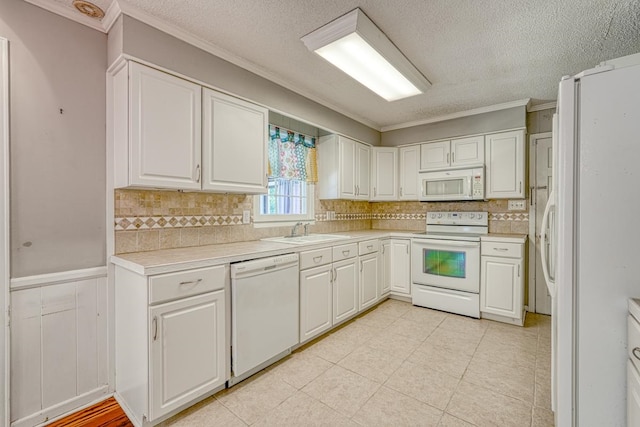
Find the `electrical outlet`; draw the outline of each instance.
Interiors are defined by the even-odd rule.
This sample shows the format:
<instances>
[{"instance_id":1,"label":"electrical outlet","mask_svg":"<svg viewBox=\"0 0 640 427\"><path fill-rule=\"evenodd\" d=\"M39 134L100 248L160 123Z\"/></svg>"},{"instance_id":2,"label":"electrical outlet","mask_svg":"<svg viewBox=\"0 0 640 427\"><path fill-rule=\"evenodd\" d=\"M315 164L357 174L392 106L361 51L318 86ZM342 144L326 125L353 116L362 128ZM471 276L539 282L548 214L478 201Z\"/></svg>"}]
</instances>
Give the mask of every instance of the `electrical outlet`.
<instances>
[{"instance_id":1,"label":"electrical outlet","mask_svg":"<svg viewBox=\"0 0 640 427\"><path fill-rule=\"evenodd\" d=\"M525 200L509 200L508 203L508 210L525 210Z\"/></svg>"},{"instance_id":2,"label":"electrical outlet","mask_svg":"<svg viewBox=\"0 0 640 427\"><path fill-rule=\"evenodd\" d=\"M249 224L250 222L250 210L243 210L242 219L242 223L245 224Z\"/></svg>"}]
</instances>

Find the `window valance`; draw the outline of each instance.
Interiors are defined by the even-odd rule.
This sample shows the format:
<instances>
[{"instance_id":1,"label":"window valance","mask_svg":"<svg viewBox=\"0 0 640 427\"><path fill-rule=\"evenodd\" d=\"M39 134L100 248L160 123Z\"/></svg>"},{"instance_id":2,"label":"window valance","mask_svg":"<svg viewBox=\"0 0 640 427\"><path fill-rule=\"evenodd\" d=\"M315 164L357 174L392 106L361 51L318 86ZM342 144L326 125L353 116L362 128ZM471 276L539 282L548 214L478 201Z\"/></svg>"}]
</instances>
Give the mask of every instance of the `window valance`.
<instances>
[{"instance_id":1,"label":"window valance","mask_svg":"<svg viewBox=\"0 0 640 427\"><path fill-rule=\"evenodd\" d=\"M316 138L298 133L272 125L269 125L269 132L268 159L268 172L270 178L276 178L298 180L309 182L318 182L317 169Z\"/></svg>"}]
</instances>

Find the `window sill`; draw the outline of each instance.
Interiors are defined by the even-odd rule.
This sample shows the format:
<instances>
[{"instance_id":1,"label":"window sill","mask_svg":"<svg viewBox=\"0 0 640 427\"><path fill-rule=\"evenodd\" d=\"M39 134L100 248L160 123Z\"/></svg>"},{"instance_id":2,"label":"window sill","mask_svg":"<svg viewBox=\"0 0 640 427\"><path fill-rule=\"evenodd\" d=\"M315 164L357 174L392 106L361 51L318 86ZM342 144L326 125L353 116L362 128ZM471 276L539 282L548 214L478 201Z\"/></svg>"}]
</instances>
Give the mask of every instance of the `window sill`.
<instances>
[{"instance_id":1,"label":"window sill","mask_svg":"<svg viewBox=\"0 0 640 427\"><path fill-rule=\"evenodd\" d=\"M295 220L291 221L265 221L253 222L253 228L264 228L285 227L291 227L295 225L299 222L306 224L315 225L315 220Z\"/></svg>"}]
</instances>

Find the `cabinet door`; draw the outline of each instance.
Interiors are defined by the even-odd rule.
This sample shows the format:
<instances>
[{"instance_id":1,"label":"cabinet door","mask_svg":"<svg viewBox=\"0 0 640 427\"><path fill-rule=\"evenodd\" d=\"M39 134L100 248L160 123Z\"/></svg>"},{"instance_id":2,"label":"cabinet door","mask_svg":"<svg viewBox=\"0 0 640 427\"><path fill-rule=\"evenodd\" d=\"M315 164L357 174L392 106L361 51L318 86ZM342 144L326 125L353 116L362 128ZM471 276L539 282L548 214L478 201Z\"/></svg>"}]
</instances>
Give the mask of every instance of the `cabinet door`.
<instances>
[{"instance_id":1,"label":"cabinet door","mask_svg":"<svg viewBox=\"0 0 640 427\"><path fill-rule=\"evenodd\" d=\"M372 150L372 163L371 172L372 192L370 200L377 201L388 201L397 200L398 183L397 182L397 156L398 152L397 148L389 148L385 147L381 148L375 147Z\"/></svg>"},{"instance_id":2,"label":"cabinet door","mask_svg":"<svg viewBox=\"0 0 640 427\"><path fill-rule=\"evenodd\" d=\"M356 147L357 143L350 139L343 137L339 137L339 172L340 180L339 185L340 191L339 198L356 199Z\"/></svg>"},{"instance_id":3,"label":"cabinet door","mask_svg":"<svg viewBox=\"0 0 640 427\"><path fill-rule=\"evenodd\" d=\"M149 395L149 416L151 421L208 392L225 383L227 377L226 354L228 350L225 339L225 294L223 290L183 299L149 308L149 338L150 360Z\"/></svg>"},{"instance_id":4,"label":"cabinet door","mask_svg":"<svg viewBox=\"0 0 640 427\"><path fill-rule=\"evenodd\" d=\"M381 241L381 252L382 250L381 260L380 295L384 295L390 292L392 284L392 277L394 268L393 264L392 255L392 239L386 239Z\"/></svg>"},{"instance_id":5,"label":"cabinet door","mask_svg":"<svg viewBox=\"0 0 640 427\"><path fill-rule=\"evenodd\" d=\"M640 375L631 361L627 359L627 426L636 426L640 425Z\"/></svg>"},{"instance_id":6,"label":"cabinet door","mask_svg":"<svg viewBox=\"0 0 640 427\"><path fill-rule=\"evenodd\" d=\"M248 193L265 193L267 184L266 163L267 165L268 110L264 108L248 102L204 88L203 158L203 188L207 190Z\"/></svg>"},{"instance_id":7,"label":"cabinet door","mask_svg":"<svg viewBox=\"0 0 640 427\"><path fill-rule=\"evenodd\" d=\"M129 184L133 186L182 189L200 189L201 157L201 86L148 67L132 62L130 66L129 93L130 112L129 135Z\"/></svg>"},{"instance_id":8,"label":"cabinet door","mask_svg":"<svg viewBox=\"0 0 640 427\"><path fill-rule=\"evenodd\" d=\"M390 247L391 257L391 267L390 286L392 292L407 295L411 295L410 266L410 240L406 239L392 239Z\"/></svg>"},{"instance_id":9,"label":"cabinet door","mask_svg":"<svg viewBox=\"0 0 640 427\"><path fill-rule=\"evenodd\" d=\"M413 145L415 146L401 147L399 150L399 200L418 200L418 172L420 165L420 145Z\"/></svg>"},{"instance_id":10,"label":"cabinet door","mask_svg":"<svg viewBox=\"0 0 640 427\"><path fill-rule=\"evenodd\" d=\"M478 136L466 138L456 139L451 141L451 166L460 166L483 165L485 156L484 136Z\"/></svg>"},{"instance_id":11,"label":"cabinet door","mask_svg":"<svg viewBox=\"0 0 640 427\"><path fill-rule=\"evenodd\" d=\"M371 157L371 148L364 144L356 143L356 184L357 188L356 199L365 200L369 200L371 183L370 177Z\"/></svg>"},{"instance_id":12,"label":"cabinet door","mask_svg":"<svg viewBox=\"0 0 640 427\"><path fill-rule=\"evenodd\" d=\"M481 273L480 311L488 313L513 318L522 318L523 294L523 273L522 268L523 264L522 259L493 257L483 256L481 262L482 266Z\"/></svg>"},{"instance_id":13,"label":"cabinet door","mask_svg":"<svg viewBox=\"0 0 640 427\"><path fill-rule=\"evenodd\" d=\"M360 300L361 302L359 311L367 309L377 302L379 297L378 291L379 273L379 267L378 252L359 257L360 269Z\"/></svg>"},{"instance_id":14,"label":"cabinet door","mask_svg":"<svg viewBox=\"0 0 640 427\"><path fill-rule=\"evenodd\" d=\"M525 161L524 146L524 131L513 131L503 133L488 135L485 138L486 160L486 188L485 199L513 198L524 198L525 191L524 174L524 165Z\"/></svg>"},{"instance_id":15,"label":"cabinet door","mask_svg":"<svg viewBox=\"0 0 640 427\"><path fill-rule=\"evenodd\" d=\"M450 166L450 141L442 141L440 142L434 142L421 144L420 153L420 170L425 170L443 168Z\"/></svg>"},{"instance_id":16,"label":"cabinet door","mask_svg":"<svg viewBox=\"0 0 640 427\"><path fill-rule=\"evenodd\" d=\"M304 342L314 337L331 328L332 324L332 285L331 281L332 275L332 267L330 264L324 266L301 271L300 274L300 343Z\"/></svg>"},{"instance_id":17,"label":"cabinet door","mask_svg":"<svg viewBox=\"0 0 640 427\"><path fill-rule=\"evenodd\" d=\"M353 316L358 313L358 277L357 258L351 259L339 262L333 264L333 323L334 325Z\"/></svg>"}]
</instances>

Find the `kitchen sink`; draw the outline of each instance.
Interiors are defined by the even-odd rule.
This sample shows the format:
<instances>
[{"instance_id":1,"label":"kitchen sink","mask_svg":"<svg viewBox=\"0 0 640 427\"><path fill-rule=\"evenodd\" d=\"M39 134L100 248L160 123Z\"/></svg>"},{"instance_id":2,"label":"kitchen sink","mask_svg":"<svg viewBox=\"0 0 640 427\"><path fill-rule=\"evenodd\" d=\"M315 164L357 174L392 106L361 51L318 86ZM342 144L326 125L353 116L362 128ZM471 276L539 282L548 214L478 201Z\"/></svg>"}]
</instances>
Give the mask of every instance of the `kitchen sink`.
<instances>
[{"instance_id":1,"label":"kitchen sink","mask_svg":"<svg viewBox=\"0 0 640 427\"><path fill-rule=\"evenodd\" d=\"M347 239L351 237L346 235L328 234L310 234L305 236L303 235L292 237L287 236L279 237L264 238L260 240L269 241L283 243L300 245L301 244L314 243L318 243L338 240Z\"/></svg>"}]
</instances>

